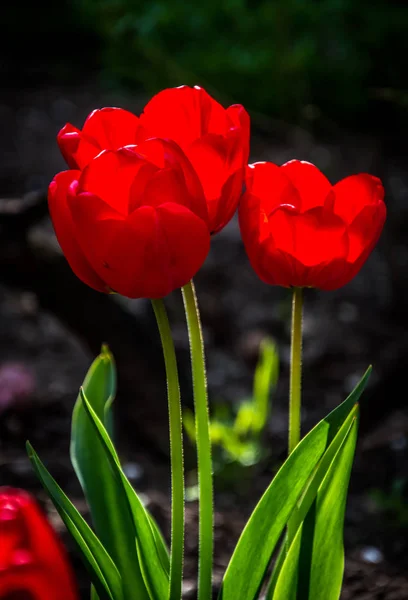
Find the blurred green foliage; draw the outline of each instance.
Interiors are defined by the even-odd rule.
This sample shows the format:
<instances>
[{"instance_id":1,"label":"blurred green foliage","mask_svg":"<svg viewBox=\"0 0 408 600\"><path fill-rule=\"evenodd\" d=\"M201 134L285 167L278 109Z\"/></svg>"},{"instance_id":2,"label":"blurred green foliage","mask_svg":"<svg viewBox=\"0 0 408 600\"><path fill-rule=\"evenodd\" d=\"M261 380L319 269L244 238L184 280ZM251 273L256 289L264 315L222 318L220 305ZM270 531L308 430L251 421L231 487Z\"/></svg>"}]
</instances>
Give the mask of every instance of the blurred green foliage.
<instances>
[{"instance_id":1,"label":"blurred green foliage","mask_svg":"<svg viewBox=\"0 0 408 600\"><path fill-rule=\"evenodd\" d=\"M240 471L239 467L248 467L258 463L265 453L262 443L262 435L266 427L271 408L271 395L277 383L279 368L279 359L276 345L267 337L261 344L259 359L255 371L252 397L239 403L237 407L232 407L221 403L215 404L210 422L210 435L213 448L214 469L216 473L225 476L226 472L233 464L233 472ZM183 416L183 424L190 441L195 442L195 420L192 411L185 409Z\"/></svg>"},{"instance_id":2,"label":"blurred green foliage","mask_svg":"<svg viewBox=\"0 0 408 600\"><path fill-rule=\"evenodd\" d=\"M408 493L408 482L406 478L397 478L391 484L390 489L384 490L378 488L370 491L369 495L374 503L377 511L384 513L387 518L389 523L399 528L401 527L408 528L408 505L407 501Z\"/></svg>"},{"instance_id":3,"label":"blurred green foliage","mask_svg":"<svg viewBox=\"0 0 408 600\"><path fill-rule=\"evenodd\" d=\"M75 0L83 19L87 19L88 26L97 30L103 41L103 62L107 76L130 86L141 85L144 91L154 92L163 87L183 84L200 84L216 94L220 100L244 103L249 110L296 120L311 106L327 117L350 121L369 115L368 109L383 101L407 108L407 101L408 5L404 0L244 0L209 0L194 4L179 0Z\"/></svg>"}]
</instances>

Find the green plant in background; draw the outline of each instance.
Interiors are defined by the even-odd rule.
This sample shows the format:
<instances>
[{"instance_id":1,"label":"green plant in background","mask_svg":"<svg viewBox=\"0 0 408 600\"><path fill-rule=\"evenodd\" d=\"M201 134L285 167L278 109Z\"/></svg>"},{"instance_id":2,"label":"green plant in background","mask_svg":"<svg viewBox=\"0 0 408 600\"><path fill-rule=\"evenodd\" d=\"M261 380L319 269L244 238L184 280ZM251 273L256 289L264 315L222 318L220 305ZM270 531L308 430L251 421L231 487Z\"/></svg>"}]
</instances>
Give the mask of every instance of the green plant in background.
<instances>
[{"instance_id":1,"label":"green plant in background","mask_svg":"<svg viewBox=\"0 0 408 600\"><path fill-rule=\"evenodd\" d=\"M392 483L389 490L385 491L379 488L370 491L369 496L374 503L377 510L385 514L391 524L398 527L408 528L408 506L407 502L408 486L408 482L406 478L397 478Z\"/></svg>"},{"instance_id":2,"label":"green plant in background","mask_svg":"<svg viewBox=\"0 0 408 600\"><path fill-rule=\"evenodd\" d=\"M398 98L407 89L404 62L394 58L408 55L408 40L406 34L408 7L405 3L390 3L385 0L323 0L319 2L304 0L256 0L232 0L222 3L211 0L192 6L182 0L76 0L79 18L100 35L103 46L102 62L108 79L153 92L168 85L199 84L215 91L221 99L244 102L249 110L298 121L307 105L313 105L335 121L354 120L361 125L361 119L367 116L367 107L380 99Z\"/></svg>"},{"instance_id":3,"label":"green plant in background","mask_svg":"<svg viewBox=\"0 0 408 600\"><path fill-rule=\"evenodd\" d=\"M262 435L265 429L271 409L271 396L278 380L279 360L277 349L275 344L271 339L265 338L261 344L259 358L254 377L252 397L240 403L237 408L218 403L214 408L214 416L210 421L210 436L213 448L214 468L217 474L225 475L225 469L232 463L237 463L243 467L251 466L257 463L263 456ZM191 442L195 443L195 422L192 410L185 409L183 415L183 424Z\"/></svg>"}]
</instances>

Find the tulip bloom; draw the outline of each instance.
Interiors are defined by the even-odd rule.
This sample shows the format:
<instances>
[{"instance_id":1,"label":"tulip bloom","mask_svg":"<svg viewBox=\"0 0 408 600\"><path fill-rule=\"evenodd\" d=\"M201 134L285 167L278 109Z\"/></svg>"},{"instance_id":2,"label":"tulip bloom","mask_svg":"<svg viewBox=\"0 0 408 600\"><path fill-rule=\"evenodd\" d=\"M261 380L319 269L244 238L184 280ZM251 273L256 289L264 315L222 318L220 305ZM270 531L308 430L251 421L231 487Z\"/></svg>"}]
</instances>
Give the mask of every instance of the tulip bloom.
<instances>
[{"instance_id":1,"label":"tulip bloom","mask_svg":"<svg viewBox=\"0 0 408 600\"><path fill-rule=\"evenodd\" d=\"M68 124L60 131L57 138L62 153L69 166L73 169L82 169L102 150L107 149L116 150L123 146L137 144L151 137L157 137L171 140L177 143L191 162L199 177L205 194L209 216L209 228L211 233L217 233L229 222L236 210L243 186L244 171L248 161L249 147L249 117L242 105L234 105L225 109L200 87L181 86L164 90L150 100L139 118L127 111L116 108L106 108L94 111L85 122L82 131Z\"/></svg>"},{"instance_id":2,"label":"tulip bloom","mask_svg":"<svg viewBox=\"0 0 408 600\"><path fill-rule=\"evenodd\" d=\"M207 208L201 185L191 164L175 142L150 139L136 146L127 146L117 150L103 150L81 170L72 170L59 173L49 185L49 208L57 238L72 269L80 279L95 289L107 293L114 291L131 298L159 298L184 285L194 276L206 258L210 243Z\"/></svg>"},{"instance_id":3,"label":"tulip bloom","mask_svg":"<svg viewBox=\"0 0 408 600\"><path fill-rule=\"evenodd\" d=\"M246 191L239 207L239 220L242 237L251 265L262 280L272 285L304 287L315 287L324 290L334 290L348 283L358 272L372 251L382 231L386 215L383 187L379 179L367 174L351 175L333 186L313 164L293 160L281 166L265 162L248 166L246 177Z\"/></svg>"},{"instance_id":4,"label":"tulip bloom","mask_svg":"<svg viewBox=\"0 0 408 600\"><path fill-rule=\"evenodd\" d=\"M62 600L77 600L78 596L72 573L63 547L52 528L31 496L24 491L10 488L0 488L0 599L49 600L55 598Z\"/></svg>"}]
</instances>

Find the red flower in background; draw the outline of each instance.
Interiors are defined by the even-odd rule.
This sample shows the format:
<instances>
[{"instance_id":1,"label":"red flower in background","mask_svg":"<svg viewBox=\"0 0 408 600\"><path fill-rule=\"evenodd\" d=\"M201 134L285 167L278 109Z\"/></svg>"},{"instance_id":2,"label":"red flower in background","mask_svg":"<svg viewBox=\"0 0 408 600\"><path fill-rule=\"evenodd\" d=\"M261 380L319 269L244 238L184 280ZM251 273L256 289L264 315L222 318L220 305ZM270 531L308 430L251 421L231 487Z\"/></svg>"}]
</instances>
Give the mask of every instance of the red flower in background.
<instances>
[{"instance_id":1,"label":"red flower in background","mask_svg":"<svg viewBox=\"0 0 408 600\"><path fill-rule=\"evenodd\" d=\"M293 160L279 167L271 163L257 163L248 167L246 177L246 191L239 207L239 219L242 237L251 264L258 275L264 282L275 285L319 288L325 290L334 290L348 283L358 272L373 249L382 231L386 215L383 187L379 179L367 174L352 175L333 186L313 164Z\"/></svg>"},{"instance_id":2,"label":"red flower in background","mask_svg":"<svg viewBox=\"0 0 408 600\"><path fill-rule=\"evenodd\" d=\"M137 146L102 151L85 166L77 159L84 169L66 171L58 174L51 183L49 189L49 207L57 238L71 267L78 277L90 286L102 292L114 291L132 298L159 298L184 285L194 276L206 258L210 244L207 207L199 180L189 161L175 143L158 139L150 139Z\"/></svg>"},{"instance_id":3,"label":"red flower in background","mask_svg":"<svg viewBox=\"0 0 408 600\"><path fill-rule=\"evenodd\" d=\"M9 488L0 488L0 600L50 600L58 598L58 600L77 600L78 596L71 569L68 563L65 551L52 528L34 500L29 494L21 490Z\"/></svg>"},{"instance_id":4,"label":"red flower in background","mask_svg":"<svg viewBox=\"0 0 408 600\"><path fill-rule=\"evenodd\" d=\"M210 232L214 233L219 231L229 222L236 210L243 186L244 170L248 161L249 147L249 117L242 105L234 105L225 109L200 87L183 86L164 90L150 100L139 118L127 111L115 108L106 108L94 111L86 120L82 131L68 124L58 133L58 142L62 153L69 166L73 169L83 169L101 150L108 149L115 150L126 145L137 144L151 137L157 137L171 140L177 143L194 166L202 185L208 207Z\"/></svg>"}]
</instances>

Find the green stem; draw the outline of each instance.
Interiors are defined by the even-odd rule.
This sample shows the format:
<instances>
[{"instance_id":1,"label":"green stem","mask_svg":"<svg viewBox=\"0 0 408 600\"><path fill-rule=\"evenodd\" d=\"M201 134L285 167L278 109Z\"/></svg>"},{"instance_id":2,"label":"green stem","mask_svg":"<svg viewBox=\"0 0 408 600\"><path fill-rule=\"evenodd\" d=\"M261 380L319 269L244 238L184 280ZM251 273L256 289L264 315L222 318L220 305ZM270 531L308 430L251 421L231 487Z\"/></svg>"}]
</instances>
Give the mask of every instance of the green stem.
<instances>
[{"instance_id":1,"label":"green stem","mask_svg":"<svg viewBox=\"0 0 408 600\"><path fill-rule=\"evenodd\" d=\"M290 454L300 441L301 429L301 381L302 359L302 318L303 296L303 289L297 287L293 289L292 314L291 343L290 385L289 402L289 428L288 453Z\"/></svg>"},{"instance_id":2,"label":"green stem","mask_svg":"<svg viewBox=\"0 0 408 600\"><path fill-rule=\"evenodd\" d=\"M170 438L172 503L171 526L170 578L168 600L180 600L182 587L184 543L184 488L183 455L182 420L180 394L177 364L172 334L165 306L162 299L152 300L163 349L167 381Z\"/></svg>"},{"instance_id":3,"label":"green stem","mask_svg":"<svg viewBox=\"0 0 408 600\"><path fill-rule=\"evenodd\" d=\"M198 587L198 600L209 600L212 596L212 567L213 545L213 492L211 446L209 427L209 417L204 346L198 306L193 282L191 280L182 290L189 334L191 356L195 411L199 496L199 544Z\"/></svg>"}]
</instances>

